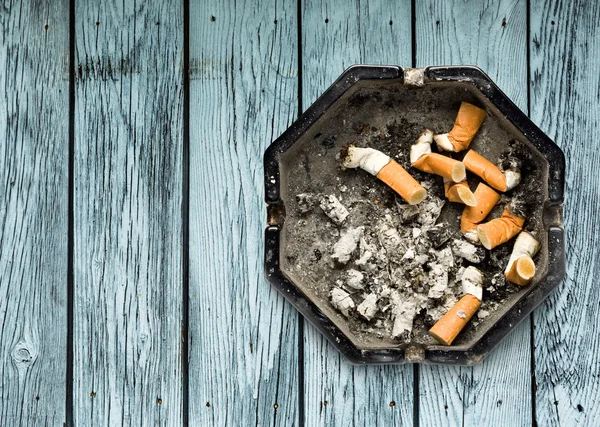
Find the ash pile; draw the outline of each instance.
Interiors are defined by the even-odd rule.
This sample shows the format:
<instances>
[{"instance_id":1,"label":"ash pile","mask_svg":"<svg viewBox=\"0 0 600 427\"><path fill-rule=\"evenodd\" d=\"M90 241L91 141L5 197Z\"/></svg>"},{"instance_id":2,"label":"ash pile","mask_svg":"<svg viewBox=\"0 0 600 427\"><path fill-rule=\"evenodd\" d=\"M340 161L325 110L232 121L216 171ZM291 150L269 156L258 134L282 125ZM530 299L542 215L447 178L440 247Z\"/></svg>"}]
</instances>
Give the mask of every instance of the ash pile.
<instances>
[{"instance_id":1,"label":"ash pile","mask_svg":"<svg viewBox=\"0 0 600 427\"><path fill-rule=\"evenodd\" d=\"M391 207L380 209L381 215L361 217L361 221L351 220L353 213L335 194L311 194L305 193L295 196L301 211L306 214L320 209L329 219L328 228L336 228L340 233L319 256L326 257L325 264L329 270L327 277L330 287L328 294L331 305L360 328L364 332L382 338L394 339L399 342L409 341L416 337L412 326L420 322L424 328L429 328L456 304L463 294L461 279L466 268L471 265L484 268L495 260L486 259L486 252L483 247L474 245L462 237L460 232L445 222L437 223L446 201L430 193L425 200L417 205L409 205L398 199ZM486 274L487 292L493 292L496 286L505 284L503 274L491 276ZM489 310L494 301L488 301L478 312L475 321L489 316ZM424 182L427 187L433 186L433 182ZM423 336L417 338L427 338L424 330Z\"/></svg>"}]
</instances>

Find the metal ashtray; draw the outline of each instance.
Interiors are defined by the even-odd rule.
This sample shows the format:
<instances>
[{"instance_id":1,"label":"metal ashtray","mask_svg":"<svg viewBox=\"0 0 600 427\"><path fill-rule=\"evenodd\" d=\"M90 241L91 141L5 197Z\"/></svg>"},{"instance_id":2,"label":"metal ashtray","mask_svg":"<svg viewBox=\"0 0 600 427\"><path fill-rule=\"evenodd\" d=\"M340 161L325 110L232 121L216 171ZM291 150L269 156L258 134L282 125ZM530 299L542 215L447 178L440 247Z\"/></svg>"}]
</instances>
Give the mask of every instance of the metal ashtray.
<instances>
[{"instance_id":1,"label":"metal ashtray","mask_svg":"<svg viewBox=\"0 0 600 427\"><path fill-rule=\"evenodd\" d=\"M565 162L563 153L479 68L469 66L404 69L394 66L357 66L347 69L329 89L288 129L267 150L264 157L265 191L268 219L265 235L265 267L268 280L353 363L378 364L417 362L452 364L473 364L479 362L560 283L565 273L564 235L562 217ZM531 208L527 221L529 229L537 235L542 247L536 261L538 269L532 285L512 290L497 289L490 291L495 308L490 315L466 328L450 346L442 346L422 336L427 326L424 319L416 321L414 339L398 340L368 334L333 308L324 293L329 279L321 251L309 245L310 236L337 232L325 224L303 219L296 198L297 193L311 191L326 194L334 188L354 192L383 207L394 204L394 194L382 184L373 184L373 177L341 170L335 154L356 137L370 138L388 152L406 151L426 125L441 129L450 129L458 104L463 101L472 102L487 110L487 117L471 147L494 159L510 144L521 146L525 164L523 186L532 196L527 198ZM449 206L442 215L448 223L456 222L460 212L460 206Z\"/></svg>"}]
</instances>

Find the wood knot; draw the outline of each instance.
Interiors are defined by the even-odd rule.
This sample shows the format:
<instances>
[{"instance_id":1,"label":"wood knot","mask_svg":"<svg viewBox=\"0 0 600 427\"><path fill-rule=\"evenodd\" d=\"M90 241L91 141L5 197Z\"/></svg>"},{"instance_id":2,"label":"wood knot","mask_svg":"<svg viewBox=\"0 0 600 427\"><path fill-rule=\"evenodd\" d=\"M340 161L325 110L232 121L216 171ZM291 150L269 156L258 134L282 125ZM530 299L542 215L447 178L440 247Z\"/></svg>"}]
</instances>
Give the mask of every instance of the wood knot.
<instances>
[{"instance_id":1,"label":"wood knot","mask_svg":"<svg viewBox=\"0 0 600 427\"><path fill-rule=\"evenodd\" d=\"M25 341L20 341L14 348L11 354L14 362L19 367L26 367L30 365L34 362L37 357L36 351L29 345Z\"/></svg>"}]
</instances>

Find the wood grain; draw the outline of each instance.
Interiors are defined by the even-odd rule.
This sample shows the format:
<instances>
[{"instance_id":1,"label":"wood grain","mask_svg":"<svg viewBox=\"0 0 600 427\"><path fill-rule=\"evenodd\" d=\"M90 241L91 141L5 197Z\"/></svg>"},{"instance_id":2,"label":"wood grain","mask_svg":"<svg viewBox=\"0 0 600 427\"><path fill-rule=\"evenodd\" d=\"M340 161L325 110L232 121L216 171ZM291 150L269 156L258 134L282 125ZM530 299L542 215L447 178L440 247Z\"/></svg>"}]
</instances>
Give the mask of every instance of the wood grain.
<instances>
[{"instance_id":1,"label":"wood grain","mask_svg":"<svg viewBox=\"0 0 600 427\"><path fill-rule=\"evenodd\" d=\"M65 420L67 332L68 145L69 83L66 67L69 43L68 1L61 1L46 5L34 1L24 0L3 5L0 11L0 112L0 260L0 424L8 426L62 425Z\"/></svg>"},{"instance_id":2,"label":"wood grain","mask_svg":"<svg viewBox=\"0 0 600 427\"><path fill-rule=\"evenodd\" d=\"M318 0L306 0L302 5L303 108L307 107L348 67L356 63L386 64L411 66L411 10L409 1L395 2L391 1L371 2L353 1L349 3L344 1L323 2ZM413 425L413 366L351 366L323 337L313 326L305 322L304 352L305 372L304 382L305 418L307 426Z\"/></svg>"},{"instance_id":3,"label":"wood grain","mask_svg":"<svg viewBox=\"0 0 600 427\"><path fill-rule=\"evenodd\" d=\"M182 265L182 89L183 12L181 1L79 1L75 5L76 69L75 90L74 217L75 225L74 260L74 425L91 426L140 425L181 425L182 421Z\"/></svg>"},{"instance_id":4,"label":"wood grain","mask_svg":"<svg viewBox=\"0 0 600 427\"><path fill-rule=\"evenodd\" d=\"M297 115L298 87L297 4L289 1L190 2L190 292L189 306L190 340L190 421L199 426L261 425L294 426L299 424L298 397L298 313L267 283L263 270L263 232L266 222L263 188L263 153L267 146L294 121Z\"/></svg>"},{"instance_id":5,"label":"wood grain","mask_svg":"<svg viewBox=\"0 0 600 427\"><path fill-rule=\"evenodd\" d=\"M498 2L454 1L431 0L417 3L416 16L416 46L417 66L462 64L480 66L522 110L527 111L527 59L526 2L522 0L505 0ZM461 425L531 425L530 323L528 318L508 336L481 365L474 367L423 366L421 370L420 387L420 425L452 426Z\"/></svg>"},{"instance_id":6,"label":"wood grain","mask_svg":"<svg viewBox=\"0 0 600 427\"><path fill-rule=\"evenodd\" d=\"M600 418L600 381L598 366L600 319L600 290L597 279L600 274L600 225L596 219L600 198L600 159L597 142L593 136L599 134L600 100L600 80L598 76L600 43L600 4L596 2L573 1L569 2L533 0L531 4L531 34L530 39L531 65L531 111L533 119L564 151L567 163L564 214L567 266L565 281L534 314L535 374L537 389L535 397L538 426L597 425Z\"/></svg>"}]
</instances>

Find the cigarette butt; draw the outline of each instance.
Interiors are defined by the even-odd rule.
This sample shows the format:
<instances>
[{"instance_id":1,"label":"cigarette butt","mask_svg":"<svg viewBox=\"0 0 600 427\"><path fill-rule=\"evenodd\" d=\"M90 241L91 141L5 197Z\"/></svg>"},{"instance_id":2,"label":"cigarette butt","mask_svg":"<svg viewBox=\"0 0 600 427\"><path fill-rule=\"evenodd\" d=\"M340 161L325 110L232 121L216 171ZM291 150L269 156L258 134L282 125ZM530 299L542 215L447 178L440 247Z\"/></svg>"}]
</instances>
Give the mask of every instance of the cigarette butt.
<instances>
[{"instance_id":1,"label":"cigarette butt","mask_svg":"<svg viewBox=\"0 0 600 427\"><path fill-rule=\"evenodd\" d=\"M512 214L508 208L504 210L504 211L501 217L492 220L486 223L477 226L477 234L480 241L485 248L489 250L497 246L506 242L519 233L522 229L525 219L525 218Z\"/></svg>"},{"instance_id":2,"label":"cigarette butt","mask_svg":"<svg viewBox=\"0 0 600 427\"><path fill-rule=\"evenodd\" d=\"M535 274L536 268L532 258L536 254L540 248L540 244L529 232L522 231L517 237L505 271L505 277L510 281L518 285L523 286L530 284Z\"/></svg>"},{"instance_id":3,"label":"cigarette butt","mask_svg":"<svg viewBox=\"0 0 600 427\"><path fill-rule=\"evenodd\" d=\"M508 190L506 177L498 167L482 156L473 150L469 150L463 160L466 169L476 174L491 186L497 190L504 192Z\"/></svg>"},{"instance_id":4,"label":"cigarette butt","mask_svg":"<svg viewBox=\"0 0 600 427\"><path fill-rule=\"evenodd\" d=\"M530 284L534 277L536 272L536 267L531 257L526 255L522 256L512 263L510 270L505 274L506 279L520 286L525 286Z\"/></svg>"},{"instance_id":5,"label":"cigarette butt","mask_svg":"<svg viewBox=\"0 0 600 427\"><path fill-rule=\"evenodd\" d=\"M461 218L461 231L465 233L476 229L477 225L484 220L498 202L501 196L491 188L483 183L479 183L474 193L474 196L476 200L475 206L467 206L463 211Z\"/></svg>"},{"instance_id":6,"label":"cigarette butt","mask_svg":"<svg viewBox=\"0 0 600 427\"><path fill-rule=\"evenodd\" d=\"M453 182L460 182L466 180L466 173L464 163L443 155L435 153L427 153L420 156L412 165L415 168L424 172L439 175Z\"/></svg>"},{"instance_id":7,"label":"cigarette butt","mask_svg":"<svg viewBox=\"0 0 600 427\"><path fill-rule=\"evenodd\" d=\"M419 203L424 200L427 194L426 190L400 165L392 159L387 165L382 168L376 176L395 191L409 204L414 205Z\"/></svg>"},{"instance_id":8,"label":"cigarette butt","mask_svg":"<svg viewBox=\"0 0 600 427\"><path fill-rule=\"evenodd\" d=\"M453 128L448 134L443 134L434 136L435 141L440 149L447 151L459 152L468 148L472 140L479 129L486 115L486 111L467 102L462 102L458 111Z\"/></svg>"},{"instance_id":9,"label":"cigarette butt","mask_svg":"<svg viewBox=\"0 0 600 427\"><path fill-rule=\"evenodd\" d=\"M400 165L388 156L380 151L370 148L362 148L351 145L342 152L342 163L345 168L360 168L368 172L384 182L400 195L405 200L410 204L416 204L422 201L426 197L427 193L425 189Z\"/></svg>"},{"instance_id":10,"label":"cigarette butt","mask_svg":"<svg viewBox=\"0 0 600 427\"><path fill-rule=\"evenodd\" d=\"M470 189L468 184L466 180L458 183L454 183L450 181L444 180L445 195L447 199L451 202L460 203L464 204L468 206L475 206L477 202L474 194Z\"/></svg>"},{"instance_id":11,"label":"cigarette butt","mask_svg":"<svg viewBox=\"0 0 600 427\"><path fill-rule=\"evenodd\" d=\"M439 342L444 345L451 345L455 338L462 330L479 308L481 304L480 300L472 294L466 294L443 316L439 319L433 327L429 330L429 334L435 338Z\"/></svg>"}]
</instances>

